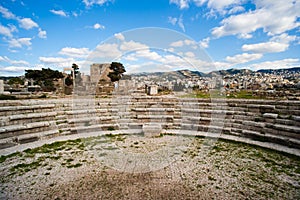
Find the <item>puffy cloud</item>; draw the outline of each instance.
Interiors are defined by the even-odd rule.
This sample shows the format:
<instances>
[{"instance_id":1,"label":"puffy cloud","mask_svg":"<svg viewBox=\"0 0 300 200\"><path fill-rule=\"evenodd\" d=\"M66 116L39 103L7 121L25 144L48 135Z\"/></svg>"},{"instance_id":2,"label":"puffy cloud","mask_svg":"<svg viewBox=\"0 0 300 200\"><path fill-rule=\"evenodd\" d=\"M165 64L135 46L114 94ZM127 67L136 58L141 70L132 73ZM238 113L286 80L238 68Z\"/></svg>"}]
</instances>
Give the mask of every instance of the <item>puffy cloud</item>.
<instances>
[{"instance_id":1,"label":"puffy cloud","mask_svg":"<svg viewBox=\"0 0 300 200\"><path fill-rule=\"evenodd\" d=\"M203 48L208 48L209 46L210 38L208 37L206 38L205 38L199 42L200 46Z\"/></svg>"},{"instance_id":2,"label":"puffy cloud","mask_svg":"<svg viewBox=\"0 0 300 200\"><path fill-rule=\"evenodd\" d=\"M233 14L241 12L244 12L245 11L244 7L240 6L236 6L234 7L228 11L228 14Z\"/></svg>"},{"instance_id":3,"label":"puffy cloud","mask_svg":"<svg viewBox=\"0 0 300 200\"><path fill-rule=\"evenodd\" d=\"M8 67L3 67L2 66L1 71L6 72L23 72L27 69L29 68L25 66L6 66Z\"/></svg>"},{"instance_id":4,"label":"puffy cloud","mask_svg":"<svg viewBox=\"0 0 300 200\"><path fill-rule=\"evenodd\" d=\"M0 7L0 12L4 18L9 19L16 19L16 16L11 12L7 9L1 6Z\"/></svg>"},{"instance_id":5,"label":"puffy cloud","mask_svg":"<svg viewBox=\"0 0 300 200\"><path fill-rule=\"evenodd\" d=\"M185 52L185 56L192 58L196 57L195 56L195 54L193 52L189 51L187 52Z\"/></svg>"},{"instance_id":6,"label":"puffy cloud","mask_svg":"<svg viewBox=\"0 0 300 200\"><path fill-rule=\"evenodd\" d=\"M171 23L172 25L176 25L176 24L178 20L176 17L170 17L169 15L168 19L168 23Z\"/></svg>"},{"instance_id":7,"label":"puffy cloud","mask_svg":"<svg viewBox=\"0 0 300 200\"><path fill-rule=\"evenodd\" d=\"M230 14L238 12L243 11L243 7L239 6L241 3L241 1L239 0L169 0L170 4L176 4L181 10L189 8L190 4L194 4L199 7L204 5L204 4L208 5L206 6L211 9L210 14L215 12L216 11L222 14L226 14L227 10L229 10Z\"/></svg>"},{"instance_id":8,"label":"puffy cloud","mask_svg":"<svg viewBox=\"0 0 300 200\"><path fill-rule=\"evenodd\" d=\"M60 67L65 66L71 66L72 63L74 63L74 59L73 58L69 58L55 57L39 57L40 62L41 62L48 65L53 65L62 66Z\"/></svg>"},{"instance_id":9,"label":"puffy cloud","mask_svg":"<svg viewBox=\"0 0 300 200\"><path fill-rule=\"evenodd\" d=\"M262 56L262 54L254 54L242 53L244 54L239 54L231 57L229 56L226 57L226 61L227 61L233 64L239 64L244 63L255 60L260 59Z\"/></svg>"},{"instance_id":10,"label":"puffy cloud","mask_svg":"<svg viewBox=\"0 0 300 200\"><path fill-rule=\"evenodd\" d=\"M102 5L108 2L110 2L113 0L83 0L83 3L87 6L89 7L92 6L96 4L97 5Z\"/></svg>"},{"instance_id":11,"label":"puffy cloud","mask_svg":"<svg viewBox=\"0 0 300 200\"><path fill-rule=\"evenodd\" d=\"M300 67L300 63L299 59L292 58L288 58L288 59L279 60L271 61L267 61L250 65L249 68L253 70L266 69L280 69L285 68Z\"/></svg>"},{"instance_id":12,"label":"puffy cloud","mask_svg":"<svg viewBox=\"0 0 300 200\"><path fill-rule=\"evenodd\" d=\"M280 43L276 42L265 42L261 43L253 44L247 45L247 44L242 46L242 50L245 51L249 51L257 53L265 53L278 52L282 52L286 50L287 50L289 45L287 44Z\"/></svg>"},{"instance_id":13,"label":"puffy cloud","mask_svg":"<svg viewBox=\"0 0 300 200\"><path fill-rule=\"evenodd\" d=\"M192 45L195 46L196 44L196 42L195 41L186 39L187 40L179 40L171 43L170 46L173 47L181 47L185 45L190 46L188 45Z\"/></svg>"},{"instance_id":14,"label":"puffy cloud","mask_svg":"<svg viewBox=\"0 0 300 200\"><path fill-rule=\"evenodd\" d=\"M282 52L287 50L289 46L289 43L295 40L296 40L297 37L295 36L291 36L285 33L280 35L279 35L271 38L270 41L261 43L253 44L246 44L242 46L242 50L245 51L249 51L257 53L265 53Z\"/></svg>"},{"instance_id":15,"label":"puffy cloud","mask_svg":"<svg viewBox=\"0 0 300 200\"><path fill-rule=\"evenodd\" d=\"M118 40L124 41L125 39L124 35L121 33L117 33L113 35L116 37L114 38L120 39Z\"/></svg>"},{"instance_id":16,"label":"puffy cloud","mask_svg":"<svg viewBox=\"0 0 300 200\"><path fill-rule=\"evenodd\" d=\"M0 61L10 63L8 64L19 65L28 65L30 64L26 61L22 60L12 60L10 59L6 56L0 56Z\"/></svg>"},{"instance_id":17,"label":"puffy cloud","mask_svg":"<svg viewBox=\"0 0 300 200\"><path fill-rule=\"evenodd\" d=\"M1 34L8 37L12 37L12 30L11 29L0 24L0 34Z\"/></svg>"},{"instance_id":18,"label":"puffy cloud","mask_svg":"<svg viewBox=\"0 0 300 200\"><path fill-rule=\"evenodd\" d=\"M56 15L58 15L64 17L68 17L68 15L65 11L61 10L52 10L54 9L50 10L50 12Z\"/></svg>"},{"instance_id":19,"label":"puffy cloud","mask_svg":"<svg viewBox=\"0 0 300 200\"><path fill-rule=\"evenodd\" d=\"M176 4L180 9L184 9L189 8L189 0L170 0L170 4Z\"/></svg>"},{"instance_id":20,"label":"puffy cloud","mask_svg":"<svg viewBox=\"0 0 300 200\"><path fill-rule=\"evenodd\" d=\"M20 27L25 29L27 30L31 29L35 27L39 27L38 24L31 19L29 18L22 18L24 19L19 19L19 23Z\"/></svg>"},{"instance_id":21,"label":"puffy cloud","mask_svg":"<svg viewBox=\"0 0 300 200\"><path fill-rule=\"evenodd\" d=\"M105 29L105 26L98 23L97 23L95 24L94 24L93 28L96 29Z\"/></svg>"},{"instance_id":22,"label":"puffy cloud","mask_svg":"<svg viewBox=\"0 0 300 200\"><path fill-rule=\"evenodd\" d=\"M31 42L32 38L20 38L16 39L14 38L8 41L10 49L11 48L22 48L24 46L31 46L32 43Z\"/></svg>"},{"instance_id":23,"label":"puffy cloud","mask_svg":"<svg viewBox=\"0 0 300 200\"><path fill-rule=\"evenodd\" d=\"M225 9L229 7L234 5L238 5L240 2L240 0L220 0L222 1L218 0L208 0L207 3L208 7L222 13Z\"/></svg>"},{"instance_id":24,"label":"puffy cloud","mask_svg":"<svg viewBox=\"0 0 300 200\"><path fill-rule=\"evenodd\" d=\"M178 18L174 17L170 17L169 15L168 19L168 23L170 23L175 26L176 25L177 25L181 28L184 33L185 31L185 27L183 21L183 17L182 15Z\"/></svg>"},{"instance_id":25,"label":"puffy cloud","mask_svg":"<svg viewBox=\"0 0 300 200\"><path fill-rule=\"evenodd\" d=\"M178 40L180 41L172 42L170 45L170 46L175 47L182 47L184 45L184 41L182 40Z\"/></svg>"},{"instance_id":26,"label":"puffy cloud","mask_svg":"<svg viewBox=\"0 0 300 200\"><path fill-rule=\"evenodd\" d=\"M132 40L128 42L124 41L120 46L120 50L125 51L132 51L140 49L148 49L150 48L146 45Z\"/></svg>"},{"instance_id":27,"label":"puffy cloud","mask_svg":"<svg viewBox=\"0 0 300 200\"><path fill-rule=\"evenodd\" d=\"M264 32L268 33L269 35L280 34L293 29L300 26L300 24L297 20L299 14L300 6L300 2L292 0L282 1L278 1L262 0L260 1L255 1L256 6L256 10L244 13L237 15L231 15L230 17L226 18L221 21L221 26L213 28L212 33L215 37L220 37L228 35L239 35L243 34L246 35L255 31L262 28Z\"/></svg>"},{"instance_id":28,"label":"puffy cloud","mask_svg":"<svg viewBox=\"0 0 300 200\"><path fill-rule=\"evenodd\" d=\"M38 38L39 37L44 39L47 38L47 35L46 31L39 28Z\"/></svg>"},{"instance_id":29,"label":"puffy cloud","mask_svg":"<svg viewBox=\"0 0 300 200\"><path fill-rule=\"evenodd\" d=\"M90 53L89 49L87 48L79 48L65 47L60 50L59 54L64 55L65 55L76 58L83 58L87 57Z\"/></svg>"},{"instance_id":30,"label":"puffy cloud","mask_svg":"<svg viewBox=\"0 0 300 200\"><path fill-rule=\"evenodd\" d=\"M178 22L177 22L179 27L181 28L184 33L185 31L185 27L183 22L183 18L182 15L181 15L178 20Z\"/></svg>"},{"instance_id":31,"label":"puffy cloud","mask_svg":"<svg viewBox=\"0 0 300 200\"><path fill-rule=\"evenodd\" d=\"M119 57L123 54L122 53L119 49L118 46L118 44L110 43L105 43L97 46L95 50L93 51L89 57L89 59L95 59L99 58L112 59Z\"/></svg>"}]
</instances>

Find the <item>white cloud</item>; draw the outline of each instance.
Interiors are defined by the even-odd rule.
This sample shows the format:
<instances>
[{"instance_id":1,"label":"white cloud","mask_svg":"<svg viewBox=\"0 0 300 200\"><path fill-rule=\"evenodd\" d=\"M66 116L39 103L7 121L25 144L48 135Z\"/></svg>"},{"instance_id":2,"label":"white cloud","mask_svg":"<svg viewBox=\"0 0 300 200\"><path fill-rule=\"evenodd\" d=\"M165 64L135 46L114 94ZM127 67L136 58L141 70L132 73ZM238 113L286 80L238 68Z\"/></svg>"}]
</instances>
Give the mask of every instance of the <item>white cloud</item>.
<instances>
[{"instance_id":1,"label":"white cloud","mask_svg":"<svg viewBox=\"0 0 300 200\"><path fill-rule=\"evenodd\" d=\"M300 62L298 58L297 59L293 58L287 58L289 59L277 60L273 61L269 61L253 64L249 66L251 70L268 69L280 69L285 68L300 67Z\"/></svg>"},{"instance_id":2,"label":"white cloud","mask_svg":"<svg viewBox=\"0 0 300 200\"><path fill-rule=\"evenodd\" d=\"M8 37L12 37L12 30L11 29L0 24L0 34L1 34Z\"/></svg>"},{"instance_id":3,"label":"white cloud","mask_svg":"<svg viewBox=\"0 0 300 200\"><path fill-rule=\"evenodd\" d=\"M194 4L199 7L204 5L204 4L208 5L206 6L211 9L209 13L209 15L215 15L214 13L218 12L218 13L222 14L226 14L227 12L230 14L236 13L244 10L244 8L239 5L243 2L240 0L169 0L170 4L176 4L181 10L189 8L190 4Z\"/></svg>"},{"instance_id":4,"label":"white cloud","mask_svg":"<svg viewBox=\"0 0 300 200\"><path fill-rule=\"evenodd\" d=\"M31 29L35 27L39 27L38 24L31 19L29 18L24 18L22 19L17 20L19 21L19 23L20 27L25 29L27 30Z\"/></svg>"},{"instance_id":5,"label":"white cloud","mask_svg":"<svg viewBox=\"0 0 300 200\"><path fill-rule=\"evenodd\" d=\"M245 11L244 7L240 6L236 6L232 8L228 11L228 14L235 14L239 12L244 12Z\"/></svg>"},{"instance_id":6,"label":"white cloud","mask_svg":"<svg viewBox=\"0 0 300 200\"><path fill-rule=\"evenodd\" d=\"M226 18L221 21L221 26L212 29L212 34L216 37L220 37L228 35L235 35L248 34L254 32L260 28L269 35L280 34L293 29L300 26L300 24L297 20L299 14L300 6L300 2L292 0L280 1L261 0L259 1L255 1L256 6L256 10L244 13L237 15L232 15Z\"/></svg>"},{"instance_id":7,"label":"white cloud","mask_svg":"<svg viewBox=\"0 0 300 200\"><path fill-rule=\"evenodd\" d=\"M11 12L7 9L1 6L0 7L0 12L4 18L9 19L16 19L16 16Z\"/></svg>"},{"instance_id":8,"label":"white cloud","mask_svg":"<svg viewBox=\"0 0 300 200\"><path fill-rule=\"evenodd\" d=\"M286 50L287 50L289 45L287 44L280 43L276 42L265 42L261 43L253 44L247 45L247 44L242 46L242 50L245 51L249 51L257 53L265 53L278 52L282 52Z\"/></svg>"},{"instance_id":9,"label":"white cloud","mask_svg":"<svg viewBox=\"0 0 300 200\"><path fill-rule=\"evenodd\" d=\"M14 38L8 41L10 49L11 48L22 48L24 46L31 46L32 42L31 44L31 39L33 38L20 38L16 39Z\"/></svg>"},{"instance_id":10,"label":"white cloud","mask_svg":"<svg viewBox=\"0 0 300 200\"><path fill-rule=\"evenodd\" d=\"M47 35L46 31L39 28L38 38L39 37L44 39L47 38Z\"/></svg>"},{"instance_id":11,"label":"white cloud","mask_svg":"<svg viewBox=\"0 0 300 200\"><path fill-rule=\"evenodd\" d=\"M193 47L197 44L196 43L195 41L186 39L187 40L179 40L171 43L170 46L173 47L181 47L185 45L189 46L192 45Z\"/></svg>"},{"instance_id":12,"label":"white cloud","mask_svg":"<svg viewBox=\"0 0 300 200\"><path fill-rule=\"evenodd\" d=\"M145 49L143 50L138 50L135 54L136 57L139 58L151 60L156 61L158 61L163 57L156 52L152 51L148 50L150 49Z\"/></svg>"},{"instance_id":13,"label":"white cloud","mask_svg":"<svg viewBox=\"0 0 300 200\"><path fill-rule=\"evenodd\" d=\"M121 33L117 33L113 35L116 37L114 38L120 39L118 40L124 41L125 39L124 35Z\"/></svg>"},{"instance_id":14,"label":"white cloud","mask_svg":"<svg viewBox=\"0 0 300 200\"><path fill-rule=\"evenodd\" d=\"M71 66L73 62L74 64L74 60L73 58L69 58L55 57L39 57L40 62L41 62L48 65L53 65L62 66L60 67L65 66Z\"/></svg>"},{"instance_id":15,"label":"white cloud","mask_svg":"<svg viewBox=\"0 0 300 200\"><path fill-rule=\"evenodd\" d=\"M185 9L189 8L189 0L170 0L170 4L172 4L172 3L177 5L180 9Z\"/></svg>"},{"instance_id":16,"label":"white cloud","mask_svg":"<svg viewBox=\"0 0 300 200\"><path fill-rule=\"evenodd\" d=\"M0 56L0 61L6 61L7 56L6 58L6 56L2 57L4 56Z\"/></svg>"},{"instance_id":17,"label":"white cloud","mask_svg":"<svg viewBox=\"0 0 300 200\"><path fill-rule=\"evenodd\" d=\"M171 23L172 25L176 25L176 24L178 20L176 17L170 17L169 15L168 19L168 23Z\"/></svg>"},{"instance_id":18,"label":"white cloud","mask_svg":"<svg viewBox=\"0 0 300 200\"><path fill-rule=\"evenodd\" d=\"M0 71L5 72L23 72L29 67L19 66L8 66L6 67L1 67Z\"/></svg>"},{"instance_id":19,"label":"white cloud","mask_svg":"<svg viewBox=\"0 0 300 200\"><path fill-rule=\"evenodd\" d=\"M206 38L205 38L199 42L200 46L203 48L208 48L209 46L210 38L208 37Z\"/></svg>"},{"instance_id":20,"label":"white cloud","mask_svg":"<svg viewBox=\"0 0 300 200\"><path fill-rule=\"evenodd\" d=\"M95 5L94 4L98 5L102 5L108 2L110 2L113 0L83 0L83 3L88 7Z\"/></svg>"},{"instance_id":21,"label":"white cloud","mask_svg":"<svg viewBox=\"0 0 300 200\"><path fill-rule=\"evenodd\" d=\"M147 45L137 42L131 40L131 41L128 42L124 41L120 46L120 50L125 51L134 51L140 49L149 49L149 47Z\"/></svg>"},{"instance_id":22,"label":"white cloud","mask_svg":"<svg viewBox=\"0 0 300 200\"><path fill-rule=\"evenodd\" d=\"M190 58L194 58L195 56L196 55L192 52L188 51L189 52L185 52L185 56L189 57Z\"/></svg>"},{"instance_id":23,"label":"white cloud","mask_svg":"<svg viewBox=\"0 0 300 200\"><path fill-rule=\"evenodd\" d=\"M282 52L287 50L289 46L289 43L296 40L297 37L295 36L291 36L285 33L280 35L272 37L269 42L266 42L254 44L246 44L242 46L242 50L245 51L249 51L257 53L267 53Z\"/></svg>"},{"instance_id":24,"label":"white cloud","mask_svg":"<svg viewBox=\"0 0 300 200\"><path fill-rule=\"evenodd\" d=\"M178 40L180 41L172 42L170 45L170 46L175 47L182 47L184 45L184 41L182 40Z\"/></svg>"},{"instance_id":25,"label":"white cloud","mask_svg":"<svg viewBox=\"0 0 300 200\"><path fill-rule=\"evenodd\" d=\"M240 0L208 0L207 5L210 8L216 10L221 13L224 12L225 9L229 7L233 7L231 6L236 5L240 3Z\"/></svg>"},{"instance_id":26,"label":"white cloud","mask_svg":"<svg viewBox=\"0 0 300 200\"><path fill-rule=\"evenodd\" d=\"M12 60L7 57L7 56L0 56L0 61L2 62L6 62L10 64L17 65L28 65L30 64L26 61L22 60Z\"/></svg>"},{"instance_id":27,"label":"white cloud","mask_svg":"<svg viewBox=\"0 0 300 200\"><path fill-rule=\"evenodd\" d=\"M97 23L95 24L94 24L93 28L96 29L105 29L105 26L98 23Z\"/></svg>"},{"instance_id":28,"label":"white cloud","mask_svg":"<svg viewBox=\"0 0 300 200\"><path fill-rule=\"evenodd\" d=\"M176 24L181 28L184 33L185 31L185 27L183 21L183 17L181 14L179 18L171 17L169 15L168 19L168 23L170 23L175 26Z\"/></svg>"},{"instance_id":29,"label":"white cloud","mask_svg":"<svg viewBox=\"0 0 300 200\"><path fill-rule=\"evenodd\" d=\"M52 10L54 9L50 10L50 12L56 15L58 15L64 17L68 17L68 15L65 11L61 10Z\"/></svg>"},{"instance_id":30,"label":"white cloud","mask_svg":"<svg viewBox=\"0 0 300 200\"><path fill-rule=\"evenodd\" d=\"M262 54L254 54L242 53L244 54L239 54L231 57L229 56L226 57L226 61L227 61L233 64L239 64L248 62L259 59L262 57Z\"/></svg>"},{"instance_id":31,"label":"white cloud","mask_svg":"<svg viewBox=\"0 0 300 200\"><path fill-rule=\"evenodd\" d=\"M89 57L89 59L95 59L99 58L112 59L119 57L123 54L122 53L119 49L117 44L104 43L97 46L96 48Z\"/></svg>"},{"instance_id":32,"label":"white cloud","mask_svg":"<svg viewBox=\"0 0 300 200\"><path fill-rule=\"evenodd\" d=\"M185 31L185 27L183 22L183 18L182 15L181 15L178 20L178 26L181 28L184 33Z\"/></svg>"},{"instance_id":33,"label":"white cloud","mask_svg":"<svg viewBox=\"0 0 300 200\"><path fill-rule=\"evenodd\" d=\"M79 48L65 47L60 50L59 54L64 55L65 55L76 58L83 58L87 57L90 53L89 49L87 48Z\"/></svg>"}]
</instances>

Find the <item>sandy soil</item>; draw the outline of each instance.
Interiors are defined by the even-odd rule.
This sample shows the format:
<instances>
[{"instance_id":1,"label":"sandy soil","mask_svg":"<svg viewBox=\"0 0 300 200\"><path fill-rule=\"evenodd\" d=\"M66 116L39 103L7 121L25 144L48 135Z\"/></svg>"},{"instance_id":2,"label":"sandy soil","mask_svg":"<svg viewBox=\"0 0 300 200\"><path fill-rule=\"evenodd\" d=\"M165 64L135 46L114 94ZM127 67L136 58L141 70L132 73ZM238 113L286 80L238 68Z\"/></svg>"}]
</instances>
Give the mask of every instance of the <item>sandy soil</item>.
<instances>
[{"instance_id":1,"label":"sandy soil","mask_svg":"<svg viewBox=\"0 0 300 200\"><path fill-rule=\"evenodd\" d=\"M204 157L200 150L205 144L203 138L189 138L183 137L179 140L174 138L180 136L164 136L157 138L146 138L139 136L111 136L60 142L34 149L30 149L23 152L1 158L0 172L1 182L1 188L0 199L300 199L300 158L244 144L224 141L219 140ZM126 167L118 166L122 163L115 160L114 169L109 166L111 160L116 154L118 159L129 161L129 157L120 157L120 152L132 157L135 168L131 168L132 164L127 163ZM170 158L159 167L155 165L155 170L142 170L144 166L153 161L153 155L162 159ZM150 154L161 149L169 149L166 154ZM144 155L140 157L134 155Z\"/></svg>"}]
</instances>

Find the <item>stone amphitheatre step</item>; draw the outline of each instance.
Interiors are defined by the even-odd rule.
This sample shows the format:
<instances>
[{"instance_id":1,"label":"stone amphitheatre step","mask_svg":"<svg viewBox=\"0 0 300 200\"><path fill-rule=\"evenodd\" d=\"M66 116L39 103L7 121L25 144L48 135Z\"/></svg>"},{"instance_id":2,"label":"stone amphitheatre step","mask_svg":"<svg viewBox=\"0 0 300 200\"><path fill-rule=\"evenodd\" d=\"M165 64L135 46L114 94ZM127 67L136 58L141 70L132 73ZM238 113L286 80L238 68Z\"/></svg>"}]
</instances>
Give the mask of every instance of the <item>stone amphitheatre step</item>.
<instances>
[{"instance_id":1,"label":"stone amphitheatre step","mask_svg":"<svg viewBox=\"0 0 300 200\"><path fill-rule=\"evenodd\" d=\"M289 125L276 124L266 123L266 127L271 128L278 130L290 132L300 134L300 127L296 126L287 126Z\"/></svg>"},{"instance_id":2,"label":"stone amphitheatre step","mask_svg":"<svg viewBox=\"0 0 300 200\"><path fill-rule=\"evenodd\" d=\"M242 136L250 138L256 140L260 141L271 142L283 145L294 148L300 148L300 141L289 137L285 137L280 135L267 134L263 134L259 132L246 130L242 130Z\"/></svg>"},{"instance_id":3,"label":"stone amphitheatre step","mask_svg":"<svg viewBox=\"0 0 300 200\"><path fill-rule=\"evenodd\" d=\"M210 143L212 148L217 140L218 139L223 139L232 141L241 142L262 147L272 149L278 151L300 156L300 152L299 148L293 148L275 143L269 142L263 141L265 142L254 140L236 135L215 134L213 133L196 131L172 130L166 130L165 129L164 134L177 134L182 135L199 136L207 138L210 142L208 142Z\"/></svg>"},{"instance_id":4,"label":"stone amphitheatre step","mask_svg":"<svg viewBox=\"0 0 300 200\"><path fill-rule=\"evenodd\" d=\"M55 121L51 121L47 122L43 121L44 122L37 122L29 123L25 125L15 125L5 126L0 128L0 139L5 138L12 137L24 134L26 134L43 131L48 131L52 127L56 127L56 123Z\"/></svg>"},{"instance_id":5,"label":"stone amphitheatre step","mask_svg":"<svg viewBox=\"0 0 300 200\"><path fill-rule=\"evenodd\" d=\"M84 126L72 127L70 130L71 134L79 133L90 132L98 131L109 130L109 129L114 130L118 130L119 128L120 127L116 124L96 124L98 125Z\"/></svg>"},{"instance_id":6,"label":"stone amphitheatre step","mask_svg":"<svg viewBox=\"0 0 300 200\"><path fill-rule=\"evenodd\" d=\"M15 138L3 138L5 139L0 139L0 149L3 149L8 148L19 144L15 141Z\"/></svg>"},{"instance_id":7,"label":"stone amphitheatre step","mask_svg":"<svg viewBox=\"0 0 300 200\"><path fill-rule=\"evenodd\" d=\"M24 124L33 122L44 121L50 121L54 119L57 113L55 112L45 112L43 113L34 113L22 114L12 115L7 117L3 117L0 122L1 126L15 125L20 124Z\"/></svg>"},{"instance_id":8,"label":"stone amphitheatre step","mask_svg":"<svg viewBox=\"0 0 300 200\"><path fill-rule=\"evenodd\" d=\"M59 135L59 131L57 129L55 130L45 131L36 133L21 135L16 137L16 141L21 144L26 143L32 142L35 141L42 139L44 139L54 137Z\"/></svg>"},{"instance_id":9,"label":"stone amphitheatre step","mask_svg":"<svg viewBox=\"0 0 300 200\"><path fill-rule=\"evenodd\" d=\"M25 143L27 143L35 141L42 139L46 139L58 136L59 134L58 130L52 130L48 131L45 131L37 133L22 135L14 137L0 139L0 149L3 149L11 147L17 145Z\"/></svg>"},{"instance_id":10,"label":"stone amphitheatre step","mask_svg":"<svg viewBox=\"0 0 300 200\"><path fill-rule=\"evenodd\" d=\"M22 106L16 106L0 107L0 116L6 116L20 114L30 113L39 112L51 112L55 108L55 104L47 104L45 105L40 105Z\"/></svg>"},{"instance_id":11,"label":"stone amphitheatre step","mask_svg":"<svg viewBox=\"0 0 300 200\"><path fill-rule=\"evenodd\" d=\"M69 125L70 124L74 124L78 125L76 124L87 123L93 124L102 123L107 123L109 121L110 123L110 121L118 119L118 117L116 116L104 116L100 117L91 117L77 118L73 118L68 120Z\"/></svg>"}]
</instances>

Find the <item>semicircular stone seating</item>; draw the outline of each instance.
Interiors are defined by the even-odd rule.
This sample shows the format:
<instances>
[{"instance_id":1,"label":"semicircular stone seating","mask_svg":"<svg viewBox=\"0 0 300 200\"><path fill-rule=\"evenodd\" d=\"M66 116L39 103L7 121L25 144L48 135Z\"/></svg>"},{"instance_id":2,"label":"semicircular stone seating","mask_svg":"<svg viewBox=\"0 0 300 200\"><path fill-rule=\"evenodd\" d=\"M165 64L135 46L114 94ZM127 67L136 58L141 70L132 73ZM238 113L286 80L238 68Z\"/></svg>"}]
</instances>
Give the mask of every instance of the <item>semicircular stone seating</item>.
<instances>
[{"instance_id":1,"label":"semicircular stone seating","mask_svg":"<svg viewBox=\"0 0 300 200\"><path fill-rule=\"evenodd\" d=\"M82 133L121 130L126 134L126 130L142 130L144 124L159 124L162 129L162 133L169 134L183 134L216 137L250 143L275 149L281 147L285 148L277 149L300 156L300 101L270 100L224 99L212 99L178 98L170 96L142 96L144 95L132 96L124 95L111 98L87 98L61 99L0 101L0 149L8 149L14 146L54 137L73 134Z\"/></svg>"}]
</instances>

